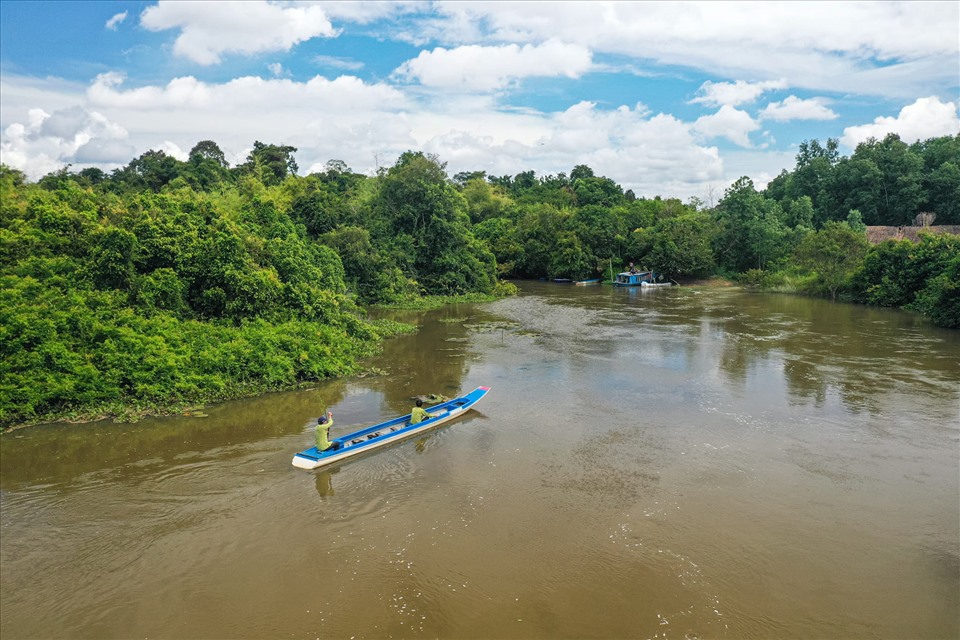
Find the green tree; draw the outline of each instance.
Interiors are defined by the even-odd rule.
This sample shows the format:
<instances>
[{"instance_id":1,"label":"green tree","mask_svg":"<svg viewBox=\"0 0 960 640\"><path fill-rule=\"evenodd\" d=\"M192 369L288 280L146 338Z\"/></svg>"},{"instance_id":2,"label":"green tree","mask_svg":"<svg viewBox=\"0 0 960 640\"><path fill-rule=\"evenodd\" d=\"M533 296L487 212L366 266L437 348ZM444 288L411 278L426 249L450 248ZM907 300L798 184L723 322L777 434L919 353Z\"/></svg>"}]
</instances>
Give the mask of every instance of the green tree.
<instances>
[{"instance_id":1,"label":"green tree","mask_svg":"<svg viewBox=\"0 0 960 640\"><path fill-rule=\"evenodd\" d=\"M935 324L948 328L960 329L960 251L955 250L941 273L928 280L924 289L920 291L911 307L930 317Z\"/></svg>"},{"instance_id":2,"label":"green tree","mask_svg":"<svg viewBox=\"0 0 960 640\"><path fill-rule=\"evenodd\" d=\"M223 152L217 144L210 140L204 140L197 143L190 151L184 175L190 185L199 190L208 190L217 186L229 179L229 167Z\"/></svg>"},{"instance_id":3,"label":"green tree","mask_svg":"<svg viewBox=\"0 0 960 640\"><path fill-rule=\"evenodd\" d=\"M582 207L595 205L609 208L623 203L626 201L621 187L611 179L599 177L586 177L573 180L573 191L576 197L577 204Z\"/></svg>"},{"instance_id":4,"label":"green tree","mask_svg":"<svg viewBox=\"0 0 960 640\"><path fill-rule=\"evenodd\" d=\"M850 278L861 264L869 246L866 236L862 233L852 230L846 222L827 221L821 230L805 235L794 253L798 263L815 274L820 284L830 293L831 299L835 301L839 290Z\"/></svg>"},{"instance_id":5,"label":"green tree","mask_svg":"<svg viewBox=\"0 0 960 640\"><path fill-rule=\"evenodd\" d=\"M518 231L513 221L507 218L499 217L497 218L488 218L474 227L474 233L477 238L486 243L495 256L499 275L505 277L517 275L516 270L523 257L523 247L520 243Z\"/></svg>"},{"instance_id":6,"label":"green tree","mask_svg":"<svg viewBox=\"0 0 960 640\"><path fill-rule=\"evenodd\" d=\"M570 174L570 179L571 183L577 180L586 179L595 177L594 171L589 166L581 164L574 167Z\"/></svg>"},{"instance_id":7,"label":"green tree","mask_svg":"<svg viewBox=\"0 0 960 640\"><path fill-rule=\"evenodd\" d=\"M720 226L714 240L716 257L720 266L739 272L752 268L763 269L767 263L780 257L785 249L784 242L786 231L782 221L783 214L778 203L767 199L757 192L750 178L742 177L732 185L713 212Z\"/></svg>"},{"instance_id":8,"label":"green tree","mask_svg":"<svg viewBox=\"0 0 960 640\"><path fill-rule=\"evenodd\" d=\"M429 292L435 294L456 294L472 292L492 293L496 280L496 269L494 256L472 236L464 199L447 179L444 166L436 158L422 153L405 152L382 179L374 205L382 219L388 221L389 238L383 238L390 248L389 255Z\"/></svg>"},{"instance_id":9,"label":"green tree","mask_svg":"<svg viewBox=\"0 0 960 640\"><path fill-rule=\"evenodd\" d=\"M551 277L571 278L577 280L593 275L595 271L596 260L586 249L576 234L565 230L558 236L556 246L551 256L548 274Z\"/></svg>"},{"instance_id":10,"label":"green tree","mask_svg":"<svg viewBox=\"0 0 960 640\"><path fill-rule=\"evenodd\" d=\"M292 204L290 213L294 219L304 224L311 235L319 235L327 233L333 230L344 221L343 209L345 204L342 197L325 186L322 182L316 181L307 193L296 198Z\"/></svg>"},{"instance_id":11,"label":"green tree","mask_svg":"<svg viewBox=\"0 0 960 640\"><path fill-rule=\"evenodd\" d=\"M675 277L698 277L707 275L713 271L715 267L712 244L716 230L716 224L709 215L702 213L694 213L676 217L663 219L645 232L650 249L643 258L643 263L657 271Z\"/></svg>"},{"instance_id":12,"label":"green tree","mask_svg":"<svg viewBox=\"0 0 960 640\"><path fill-rule=\"evenodd\" d=\"M832 179L833 169L840 159L838 150L839 144L837 140L832 138L827 140L825 145L821 145L818 140L806 141L800 143L794 172L785 186L787 186L786 196L793 200L797 200L803 196L809 196L814 206L815 215L814 222L818 226L830 217L832 208L830 194L832 187Z\"/></svg>"},{"instance_id":13,"label":"green tree","mask_svg":"<svg viewBox=\"0 0 960 640\"><path fill-rule=\"evenodd\" d=\"M590 205L578 208L569 219L567 228L575 233L581 241L584 249L589 255L591 260L595 262L599 259L606 259L618 253L618 239L625 236L627 229L622 218L614 214L609 208L597 205Z\"/></svg>"},{"instance_id":14,"label":"green tree","mask_svg":"<svg viewBox=\"0 0 960 640\"><path fill-rule=\"evenodd\" d=\"M787 199L783 208L785 215L784 225L792 228L801 227L811 229L813 228L814 210L812 199L808 196L802 196L797 200L791 200Z\"/></svg>"},{"instance_id":15,"label":"green tree","mask_svg":"<svg viewBox=\"0 0 960 640\"><path fill-rule=\"evenodd\" d=\"M927 198L925 205L935 215L939 224L954 225L960 224L960 163L945 162L925 176L925 182Z\"/></svg>"},{"instance_id":16,"label":"green tree","mask_svg":"<svg viewBox=\"0 0 960 640\"><path fill-rule=\"evenodd\" d=\"M923 198L921 179L923 160L894 134L889 134L881 141L872 138L858 145L849 163L850 170L844 187L848 194L841 210L858 209L863 213L865 223L869 225L900 225L909 224L917 214Z\"/></svg>"},{"instance_id":17,"label":"green tree","mask_svg":"<svg viewBox=\"0 0 960 640\"><path fill-rule=\"evenodd\" d=\"M90 252L90 272L96 286L105 289L129 289L134 274L133 263L133 256L137 242L136 237L130 232L120 228L113 227L103 230L94 236L94 243Z\"/></svg>"},{"instance_id":18,"label":"green tree","mask_svg":"<svg viewBox=\"0 0 960 640\"><path fill-rule=\"evenodd\" d=\"M469 180L463 185L462 194L465 198L470 219L475 224L494 217L502 217L509 214L514 205L513 201L508 197L500 187L491 184L480 178L476 177Z\"/></svg>"},{"instance_id":19,"label":"green tree","mask_svg":"<svg viewBox=\"0 0 960 640\"><path fill-rule=\"evenodd\" d=\"M521 277L543 277L549 275L551 268L551 257L556 243L569 215L548 204L523 205L517 224L517 238L523 250L517 262L516 274Z\"/></svg>"},{"instance_id":20,"label":"green tree","mask_svg":"<svg viewBox=\"0 0 960 640\"><path fill-rule=\"evenodd\" d=\"M136 191L146 189L158 192L165 186L181 175L185 167L184 163L160 150L150 150L135 159L122 169L115 170L111 176L111 181L128 190Z\"/></svg>"},{"instance_id":21,"label":"green tree","mask_svg":"<svg viewBox=\"0 0 960 640\"><path fill-rule=\"evenodd\" d=\"M924 195L921 205L922 210L934 213L938 224L960 224L960 134L952 136L943 136L916 143L910 149L923 159L924 166L921 178L921 183Z\"/></svg>"},{"instance_id":22,"label":"green tree","mask_svg":"<svg viewBox=\"0 0 960 640\"><path fill-rule=\"evenodd\" d=\"M259 179L266 186L277 185L284 181L288 176L297 174L298 166L293 154L298 150L295 146L266 144L255 140L253 148L243 164L237 167L237 171L242 175L252 175Z\"/></svg>"},{"instance_id":23,"label":"green tree","mask_svg":"<svg viewBox=\"0 0 960 640\"><path fill-rule=\"evenodd\" d=\"M852 286L856 300L863 303L880 306L895 307L902 307L912 302L917 291L917 284L911 268L912 255L915 248L913 243L908 240L897 241L887 240L877 245L870 247L853 279Z\"/></svg>"},{"instance_id":24,"label":"green tree","mask_svg":"<svg viewBox=\"0 0 960 640\"><path fill-rule=\"evenodd\" d=\"M387 291L381 291L379 287L381 273L389 268L371 241L371 233L366 229L355 226L341 226L321 236L319 240L335 250L340 257L348 285L357 292L361 300L368 303L387 302L396 302L395 296L396 288L391 281L383 281L388 283Z\"/></svg>"}]
</instances>

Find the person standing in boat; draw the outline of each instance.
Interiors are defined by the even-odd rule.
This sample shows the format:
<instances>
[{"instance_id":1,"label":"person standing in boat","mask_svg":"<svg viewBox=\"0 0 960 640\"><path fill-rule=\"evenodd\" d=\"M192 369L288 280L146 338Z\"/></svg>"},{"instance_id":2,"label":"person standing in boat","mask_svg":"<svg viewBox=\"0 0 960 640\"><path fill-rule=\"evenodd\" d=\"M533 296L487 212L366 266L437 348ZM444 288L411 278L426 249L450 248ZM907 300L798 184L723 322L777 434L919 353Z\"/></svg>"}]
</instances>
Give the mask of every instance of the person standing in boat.
<instances>
[{"instance_id":1,"label":"person standing in boat","mask_svg":"<svg viewBox=\"0 0 960 640\"><path fill-rule=\"evenodd\" d=\"M324 416L319 417L317 423L315 431L315 437L316 447L318 451L325 451L334 446L329 440L329 430L333 425L333 414L328 410Z\"/></svg>"},{"instance_id":2,"label":"person standing in boat","mask_svg":"<svg viewBox=\"0 0 960 640\"><path fill-rule=\"evenodd\" d=\"M414 425L426 419L436 417L436 415L428 412L423 408L423 401L420 399L416 399L416 404L411 413L410 424Z\"/></svg>"}]
</instances>

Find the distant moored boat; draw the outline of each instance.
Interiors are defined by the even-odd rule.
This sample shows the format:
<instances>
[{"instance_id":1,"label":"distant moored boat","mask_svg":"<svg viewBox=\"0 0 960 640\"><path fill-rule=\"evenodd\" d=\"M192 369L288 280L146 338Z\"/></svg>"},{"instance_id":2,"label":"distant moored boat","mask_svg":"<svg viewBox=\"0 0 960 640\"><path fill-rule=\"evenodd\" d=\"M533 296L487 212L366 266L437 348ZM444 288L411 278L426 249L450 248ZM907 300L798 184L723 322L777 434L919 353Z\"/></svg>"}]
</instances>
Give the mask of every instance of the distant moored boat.
<instances>
[{"instance_id":1,"label":"distant moored boat","mask_svg":"<svg viewBox=\"0 0 960 640\"><path fill-rule=\"evenodd\" d=\"M637 272L626 271L618 274L613 282L614 286L625 287L635 286L650 287L671 286L672 282L668 281L664 282L662 276L651 271Z\"/></svg>"}]
</instances>

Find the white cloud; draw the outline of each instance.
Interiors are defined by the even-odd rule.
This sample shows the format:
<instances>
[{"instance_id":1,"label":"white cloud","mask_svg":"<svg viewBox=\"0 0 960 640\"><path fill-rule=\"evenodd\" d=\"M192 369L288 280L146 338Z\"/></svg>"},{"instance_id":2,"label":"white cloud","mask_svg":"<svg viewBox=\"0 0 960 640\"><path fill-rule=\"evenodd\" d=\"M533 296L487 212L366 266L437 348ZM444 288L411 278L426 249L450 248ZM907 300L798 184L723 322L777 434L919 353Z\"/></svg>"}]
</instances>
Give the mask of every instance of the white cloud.
<instances>
[{"instance_id":1,"label":"white cloud","mask_svg":"<svg viewBox=\"0 0 960 640\"><path fill-rule=\"evenodd\" d=\"M94 164L106 170L123 165L151 148L182 158L197 141L210 138L220 145L231 164L242 162L254 140L297 146L297 160L303 170L320 170L330 158L339 158L358 171L372 173L377 166L390 166L402 152L416 149L438 154L450 171L485 170L492 175L514 174L532 168L540 174L566 172L584 163L640 195L693 195L704 181L724 182L723 160L715 147L702 145L692 125L667 114L654 114L642 103L605 110L587 101L556 112L498 110L487 95L470 94L439 101L428 98L421 102L387 85L365 83L348 75L332 81L318 77L305 82L247 77L217 84L186 77L161 85L126 88L121 74L105 74L96 78L74 108L49 112L35 111L9 126L2 137L4 161L35 179L70 162Z\"/></svg>"},{"instance_id":2,"label":"white cloud","mask_svg":"<svg viewBox=\"0 0 960 640\"><path fill-rule=\"evenodd\" d=\"M780 102L774 102L767 105L759 114L759 119L777 121L808 120L830 120L835 119L839 116L825 105L825 99L821 98L801 99L792 95Z\"/></svg>"},{"instance_id":3,"label":"white cloud","mask_svg":"<svg viewBox=\"0 0 960 640\"><path fill-rule=\"evenodd\" d=\"M890 133L896 133L906 144L935 137L960 134L960 120L956 103L950 102L943 103L935 96L917 99L913 104L905 106L896 117L877 117L873 123L845 128L840 141L845 145L851 148L871 137L881 139Z\"/></svg>"},{"instance_id":4,"label":"white cloud","mask_svg":"<svg viewBox=\"0 0 960 640\"><path fill-rule=\"evenodd\" d=\"M127 164L138 155L137 150L130 144L123 140L119 140L99 138L93 138L78 147L72 158L77 163L85 165L101 165L111 167Z\"/></svg>"},{"instance_id":5,"label":"white cloud","mask_svg":"<svg viewBox=\"0 0 960 640\"><path fill-rule=\"evenodd\" d=\"M534 76L577 78L589 69L592 61L590 52L582 46L566 44L554 39L539 45L464 46L449 50L442 48L421 52L418 57L403 64L396 71L398 76L417 81L429 87L457 88L466 90L487 91L502 88L515 79Z\"/></svg>"},{"instance_id":6,"label":"white cloud","mask_svg":"<svg viewBox=\"0 0 960 640\"><path fill-rule=\"evenodd\" d=\"M769 49L833 51L872 55L882 58L916 57L932 53L940 54L958 51L956 26L960 11L949 3L882 2L864 3L775 2L771 3L710 1L674 3L638 2L550 3L548 13L543 2L514 2L508 3L468 2L458 1L437 3L445 22L458 23L465 15L472 22L487 25L486 31L492 39L533 41L553 37L619 52L656 51L679 55L707 43L738 45L748 51ZM704 59L714 58L716 51L706 50L699 54ZM892 24L900 28L895 32L889 31Z\"/></svg>"},{"instance_id":7,"label":"white cloud","mask_svg":"<svg viewBox=\"0 0 960 640\"><path fill-rule=\"evenodd\" d=\"M599 175L605 175L639 195L652 196L662 194L689 196L698 193L704 181L723 181L723 162L717 149L698 144L689 124L665 113L652 116L644 105L624 106L611 110L599 110L594 103L581 102L563 111L546 114L500 114L496 119L468 113L456 121L451 121L428 138L418 141L425 150L437 154L448 163L448 171L484 170L490 175L511 175L536 166L538 175L568 173L577 164L587 164ZM500 134L506 128L513 129L513 135L504 136ZM514 120L507 127L504 120Z\"/></svg>"},{"instance_id":8,"label":"white cloud","mask_svg":"<svg viewBox=\"0 0 960 640\"><path fill-rule=\"evenodd\" d=\"M0 140L0 154L4 163L24 171L32 180L61 168L68 163L98 164L102 163L125 164L131 160L135 149L128 141L129 134L125 129L97 111L89 111L77 104L66 109L54 111L51 115L40 109L30 109L26 124L14 123L6 127Z\"/></svg>"},{"instance_id":9,"label":"white cloud","mask_svg":"<svg viewBox=\"0 0 960 640\"><path fill-rule=\"evenodd\" d=\"M112 30L117 30L118 26L127 18L129 12L125 11L112 16L105 24L105 28Z\"/></svg>"},{"instance_id":10,"label":"white cloud","mask_svg":"<svg viewBox=\"0 0 960 640\"><path fill-rule=\"evenodd\" d=\"M604 54L624 55L664 64L696 68L718 76L759 80L784 77L792 87L891 96L917 95L916 89L933 84L944 91L952 88L960 71L960 41L957 37L960 4L953 2L599 2L456 2L437 2L438 17L427 21L415 31L451 45L493 42L538 43L554 38L590 49L596 58Z\"/></svg>"},{"instance_id":11,"label":"white cloud","mask_svg":"<svg viewBox=\"0 0 960 640\"><path fill-rule=\"evenodd\" d=\"M86 87L82 84L49 77L38 78L3 72L0 76L0 99L2 103L0 110L0 127L4 128L13 122L22 122L28 118L30 110L41 104L46 111L54 111L71 107L82 101Z\"/></svg>"},{"instance_id":12,"label":"white cloud","mask_svg":"<svg viewBox=\"0 0 960 640\"><path fill-rule=\"evenodd\" d=\"M417 12L425 7L425 3L420 0L394 0L387 2L380 0L323 0L322 4L327 15L331 18L340 19L360 24L364 24L383 19L394 18L404 14Z\"/></svg>"},{"instance_id":13,"label":"white cloud","mask_svg":"<svg viewBox=\"0 0 960 640\"><path fill-rule=\"evenodd\" d=\"M749 133L760 129L760 125L747 113L725 104L716 113L698 118L692 128L707 138L723 137L742 147L750 147Z\"/></svg>"},{"instance_id":14,"label":"white cloud","mask_svg":"<svg viewBox=\"0 0 960 640\"><path fill-rule=\"evenodd\" d=\"M181 161L186 161L189 157L189 151L183 150L180 146L173 142L168 140L165 140L160 144L152 148L156 150L164 152L166 155L171 156Z\"/></svg>"},{"instance_id":15,"label":"white cloud","mask_svg":"<svg viewBox=\"0 0 960 640\"><path fill-rule=\"evenodd\" d=\"M693 103L700 103L710 106L729 106L734 107L753 102L766 91L786 88L786 82L782 79L752 83L740 80L733 82L704 82L699 89L700 94L689 102Z\"/></svg>"},{"instance_id":16,"label":"white cloud","mask_svg":"<svg viewBox=\"0 0 960 640\"><path fill-rule=\"evenodd\" d=\"M391 105L393 109L402 108L408 103L400 92L384 84L367 84L354 76L342 76L332 81L318 75L305 82L298 82L288 79L265 79L254 76L240 77L221 84L205 83L191 76L175 78L164 86L147 86L126 90L121 87L125 79L122 74L109 73L99 75L88 90L87 96L91 104L104 108L120 108L152 113L163 114L171 109L182 109L211 114L240 113L259 119L264 114L281 114L289 111L306 112L323 112L346 115L356 109L368 113L370 106L380 102ZM164 115L163 120L176 120L176 114Z\"/></svg>"},{"instance_id":17,"label":"white cloud","mask_svg":"<svg viewBox=\"0 0 960 640\"><path fill-rule=\"evenodd\" d=\"M141 14L140 24L149 30L156 31L179 28L181 32L174 43L174 52L202 65L218 64L223 53L252 54L269 51L286 51L298 43L316 37L331 37L337 34L321 5L285 6L259 1L224 0L219 2L170 2L161 0L157 5L149 7Z\"/></svg>"}]
</instances>

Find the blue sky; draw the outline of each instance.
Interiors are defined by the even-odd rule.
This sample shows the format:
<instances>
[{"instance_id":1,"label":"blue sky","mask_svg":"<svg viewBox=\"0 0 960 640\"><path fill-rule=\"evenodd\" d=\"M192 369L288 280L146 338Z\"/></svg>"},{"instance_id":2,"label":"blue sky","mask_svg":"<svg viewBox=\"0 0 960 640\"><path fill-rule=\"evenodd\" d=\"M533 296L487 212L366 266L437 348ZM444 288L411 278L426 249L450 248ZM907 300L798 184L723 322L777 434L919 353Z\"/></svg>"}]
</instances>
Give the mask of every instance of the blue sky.
<instances>
[{"instance_id":1,"label":"blue sky","mask_svg":"<svg viewBox=\"0 0 960 640\"><path fill-rule=\"evenodd\" d=\"M393 164L404 150L435 153L451 173L480 170L497 176L533 170L540 176L565 172L582 163L641 195L717 200L734 180L746 174L760 187L785 168L792 170L798 145L804 140L837 138L846 156L863 140L896 132L907 142L960 132L960 2L708 2L704 3L640 2L69 2L3 0L0 4L0 146L3 162L36 178L67 165L113 169L153 148L183 158L199 140L215 140L232 163L242 162L255 141L296 146L301 174L319 170L336 158L362 174Z\"/></svg>"}]
</instances>

